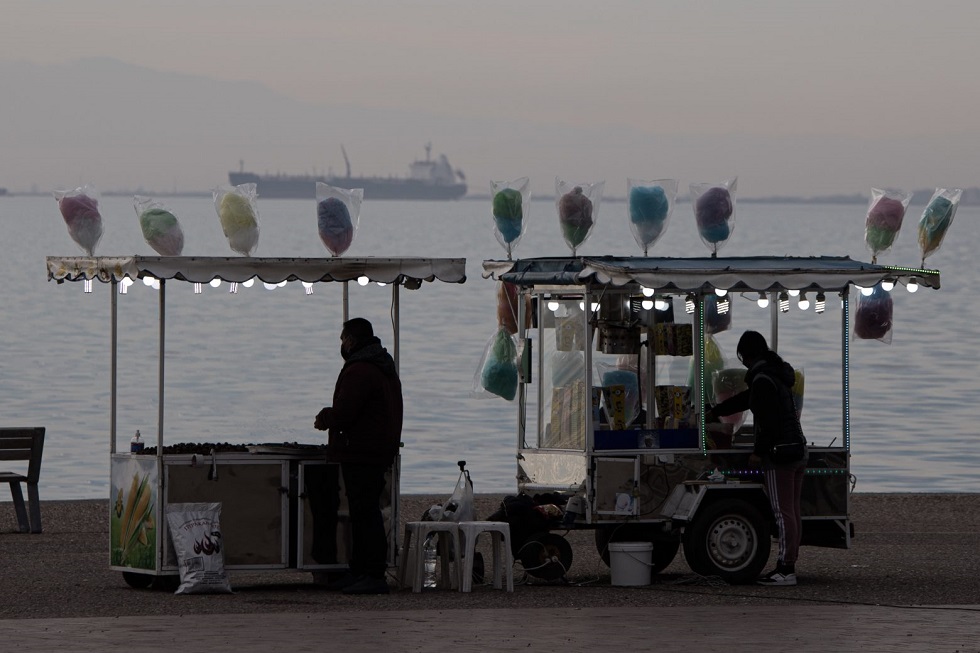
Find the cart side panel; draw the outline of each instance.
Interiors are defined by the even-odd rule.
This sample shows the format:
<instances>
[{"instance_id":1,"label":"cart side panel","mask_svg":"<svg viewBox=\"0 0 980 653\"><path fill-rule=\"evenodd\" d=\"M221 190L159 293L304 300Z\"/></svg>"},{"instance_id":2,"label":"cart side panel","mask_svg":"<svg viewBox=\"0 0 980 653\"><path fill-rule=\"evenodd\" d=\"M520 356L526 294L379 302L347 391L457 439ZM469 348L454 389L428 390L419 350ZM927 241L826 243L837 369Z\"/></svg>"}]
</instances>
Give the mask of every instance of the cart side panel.
<instances>
[{"instance_id":1,"label":"cart side panel","mask_svg":"<svg viewBox=\"0 0 980 653\"><path fill-rule=\"evenodd\" d=\"M123 571L157 571L157 547L160 519L157 495L159 473L156 457L125 454L112 454L110 460L110 568Z\"/></svg>"}]
</instances>

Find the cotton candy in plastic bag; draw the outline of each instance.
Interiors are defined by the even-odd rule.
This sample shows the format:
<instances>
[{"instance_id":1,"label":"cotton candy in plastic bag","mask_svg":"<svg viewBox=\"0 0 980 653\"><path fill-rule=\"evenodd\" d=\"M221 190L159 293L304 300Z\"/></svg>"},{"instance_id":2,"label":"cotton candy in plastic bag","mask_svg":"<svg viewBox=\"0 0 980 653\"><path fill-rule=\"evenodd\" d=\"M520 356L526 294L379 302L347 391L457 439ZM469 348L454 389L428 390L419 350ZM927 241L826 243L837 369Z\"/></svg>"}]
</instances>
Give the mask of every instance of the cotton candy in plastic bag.
<instances>
[{"instance_id":1,"label":"cotton candy in plastic bag","mask_svg":"<svg viewBox=\"0 0 980 653\"><path fill-rule=\"evenodd\" d=\"M569 183L556 177L556 203L562 235L573 256L577 254L577 248L587 240L595 226L605 181L590 183Z\"/></svg>"},{"instance_id":2,"label":"cotton candy in plastic bag","mask_svg":"<svg viewBox=\"0 0 980 653\"><path fill-rule=\"evenodd\" d=\"M718 297L715 293L711 293L704 296L704 308L705 332L709 334L716 334L727 330L731 328L733 303L729 297Z\"/></svg>"},{"instance_id":3,"label":"cotton candy in plastic bag","mask_svg":"<svg viewBox=\"0 0 980 653\"><path fill-rule=\"evenodd\" d=\"M223 232L227 239L232 250L246 256L250 255L257 245L259 236L258 219L258 214L256 206L256 183L246 183L231 188L225 187L220 187L213 192L214 202Z\"/></svg>"},{"instance_id":4,"label":"cotton candy in plastic bag","mask_svg":"<svg viewBox=\"0 0 980 653\"><path fill-rule=\"evenodd\" d=\"M151 198L136 195L134 199L134 208L136 212L144 239L151 248L162 256L180 256L184 245L184 235L178 218L161 202Z\"/></svg>"},{"instance_id":5,"label":"cotton candy in plastic bag","mask_svg":"<svg viewBox=\"0 0 980 653\"><path fill-rule=\"evenodd\" d=\"M946 233L954 218L962 193L962 189L951 189L937 188L923 212L918 224L918 240L922 254L922 261L919 267L924 267L926 258L940 248Z\"/></svg>"},{"instance_id":6,"label":"cotton candy in plastic bag","mask_svg":"<svg viewBox=\"0 0 980 653\"><path fill-rule=\"evenodd\" d=\"M57 191L53 194L59 205L59 209L66 224L71 238L90 256L94 256L94 250L100 241L103 234L103 221L99 208L99 195L94 186L87 185L68 191Z\"/></svg>"},{"instance_id":7,"label":"cotton candy in plastic bag","mask_svg":"<svg viewBox=\"0 0 980 653\"><path fill-rule=\"evenodd\" d=\"M315 187L316 191L318 231L321 241L334 257L341 256L349 249L355 236L359 221L359 212L363 197L363 189L345 189L332 186L323 182L317 182Z\"/></svg>"},{"instance_id":8,"label":"cotton candy in plastic bag","mask_svg":"<svg viewBox=\"0 0 980 653\"><path fill-rule=\"evenodd\" d=\"M514 339L504 328L498 328L487 344L476 375L474 381L472 396L479 398L487 397L487 393L498 396L510 401L515 398L518 384L517 349Z\"/></svg>"},{"instance_id":9,"label":"cotton candy in plastic bag","mask_svg":"<svg viewBox=\"0 0 980 653\"><path fill-rule=\"evenodd\" d=\"M714 256L729 239L734 231L737 182L737 176L719 183L690 183L691 201L700 238Z\"/></svg>"},{"instance_id":10,"label":"cotton candy in plastic bag","mask_svg":"<svg viewBox=\"0 0 980 653\"><path fill-rule=\"evenodd\" d=\"M865 242L872 254L872 263L876 263L878 255L888 250L894 242L901 228L906 210L913 194L903 190L885 190L873 188L866 219Z\"/></svg>"},{"instance_id":11,"label":"cotton candy in plastic bag","mask_svg":"<svg viewBox=\"0 0 980 653\"><path fill-rule=\"evenodd\" d=\"M893 319L893 300L891 294L878 283L872 290L871 295L858 294L858 304L854 320L854 337L858 339L878 340L887 344L891 342Z\"/></svg>"},{"instance_id":12,"label":"cotton candy in plastic bag","mask_svg":"<svg viewBox=\"0 0 980 653\"><path fill-rule=\"evenodd\" d=\"M644 180L627 178L628 194L628 210L631 231L637 244L642 248L644 256L648 256L648 251L665 233L673 209L678 187L678 181L674 179Z\"/></svg>"},{"instance_id":13,"label":"cotton candy in plastic bag","mask_svg":"<svg viewBox=\"0 0 980 653\"><path fill-rule=\"evenodd\" d=\"M714 373L725 368L725 357L721 349L713 335L706 334L704 344L704 369L705 379L712 380ZM697 368L692 357L689 365L688 382L688 386L692 388L696 387L696 382ZM717 403L714 393L713 387L709 384L705 387L706 393L706 398L709 404L713 404Z\"/></svg>"},{"instance_id":14,"label":"cotton candy in plastic bag","mask_svg":"<svg viewBox=\"0 0 980 653\"><path fill-rule=\"evenodd\" d=\"M494 222L494 234L507 253L507 260L511 259L513 249L518 245L524 232L530 204L530 186L528 177L523 177L513 181L491 181L490 188L492 203L492 215Z\"/></svg>"}]
</instances>

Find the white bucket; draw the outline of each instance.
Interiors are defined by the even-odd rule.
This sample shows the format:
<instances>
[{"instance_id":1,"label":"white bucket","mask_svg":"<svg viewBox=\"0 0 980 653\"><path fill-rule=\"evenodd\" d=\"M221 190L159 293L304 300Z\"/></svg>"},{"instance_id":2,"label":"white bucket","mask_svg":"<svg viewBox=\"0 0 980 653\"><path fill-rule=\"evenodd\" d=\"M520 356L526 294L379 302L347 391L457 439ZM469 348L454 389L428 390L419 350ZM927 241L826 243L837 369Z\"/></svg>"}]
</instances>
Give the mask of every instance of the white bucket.
<instances>
[{"instance_id":1,"label":"white bucket","mask_svg":"<svg viewBox=\"0 0 980 653\"><path fill-rule=\"evenodd\" d=\"M608 544L611 574L611 585L616 586L646 586L651 584L651 564L653 544L649 542L612 542Z\"/></svg>"}]
</instances>

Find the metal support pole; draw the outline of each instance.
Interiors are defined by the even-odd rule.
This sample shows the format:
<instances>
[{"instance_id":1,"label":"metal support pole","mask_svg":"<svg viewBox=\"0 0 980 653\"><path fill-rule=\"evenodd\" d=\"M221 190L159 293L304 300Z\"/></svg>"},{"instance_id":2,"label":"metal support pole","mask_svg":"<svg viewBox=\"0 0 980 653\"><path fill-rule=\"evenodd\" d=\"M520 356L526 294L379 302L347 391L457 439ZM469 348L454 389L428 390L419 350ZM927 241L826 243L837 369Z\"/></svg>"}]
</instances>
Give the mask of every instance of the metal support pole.
<instances>
[{"instance_id":1,"label":"metal support pole","mask_svg":"<svg viewBox=\"0 0 980 653\"><path fill-rule=\"evenodd\" d=\"M162 454L164 425L164 389L165 367L165 341L166 321L165 317L166 295L166 279L160 279L159 300L159 327L158 400L157 448L158 459Z\"/></svg>"},{"instance_id":2,"label":"metal support pole","mask_svg":"<svg viewBox=\"0 0 980 653\"><path fill-rule=\"evenodd\" d=\"M397 282L392 284L392 304L393 336L393 342L394 360L396 368L396 372L400 373L400 300L399 285Z\"/></svg>"},{"instance_id":3,"label":"metal support pole","mask_svg":"<svg viewBox=\"0 0 980 653\"><path fill-rule=\"evenodd\" d=\"M117 313L118 300L117 296L119 282L113 278L110 290L110 417L110 454L115 454L117 450L116 440L117 420Z\"/></svg>"}]
</instances>

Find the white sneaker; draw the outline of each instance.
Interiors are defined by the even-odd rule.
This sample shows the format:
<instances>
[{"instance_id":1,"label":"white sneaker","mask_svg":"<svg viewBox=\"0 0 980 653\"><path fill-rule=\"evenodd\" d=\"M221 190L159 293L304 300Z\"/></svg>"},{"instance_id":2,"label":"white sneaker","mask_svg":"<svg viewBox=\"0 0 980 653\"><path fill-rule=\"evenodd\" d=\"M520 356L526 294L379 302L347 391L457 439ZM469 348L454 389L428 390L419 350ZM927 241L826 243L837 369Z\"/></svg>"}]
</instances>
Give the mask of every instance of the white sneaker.
<instances>
[{"instance_id":1,"label":"white sneaker","mask_svg":"<svg viewBox=\"0 0 980 653\"><path fill-rule=\"evenodd\" d=\"M757 584L765 586L797 586L797 577L795 573L784 574L778 571L774 571L769 574L757 580Z\"/></svg>"}]
</instances>

